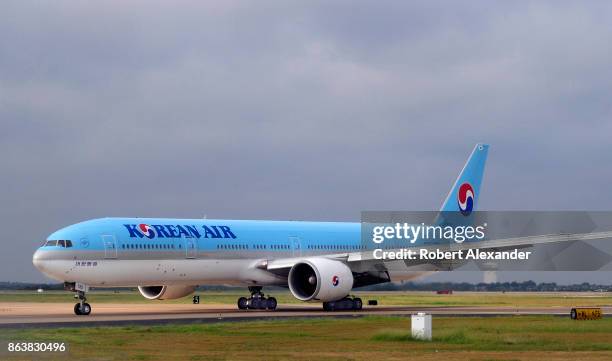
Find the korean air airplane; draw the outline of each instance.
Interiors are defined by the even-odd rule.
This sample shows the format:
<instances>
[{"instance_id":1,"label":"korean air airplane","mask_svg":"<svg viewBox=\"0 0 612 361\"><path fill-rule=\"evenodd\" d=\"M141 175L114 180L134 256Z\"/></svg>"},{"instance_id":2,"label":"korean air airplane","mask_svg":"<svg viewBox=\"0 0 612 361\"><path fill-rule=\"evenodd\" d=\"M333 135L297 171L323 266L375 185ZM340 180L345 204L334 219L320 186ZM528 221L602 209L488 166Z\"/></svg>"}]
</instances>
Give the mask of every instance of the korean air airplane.
<instances>
[{"instance_id":1,"label":"korean air airplane","mask_svg":"<svg viewBox=\"0 0 612 361\"><path fill-rule=\"evenodd\" d=\"M101 218L74 224L52 233L47 240L33 255L33 265L47 276L64 282L66 289L76 293L79 301L74 307L75 315L90 315L91 307L86 301L86 293L90 287L137 287L144 298L152 300L160 300L180 298L193 293L197 285L231 284L248 286L251 296L238 298L237 303L238 309L276 309L276 298L263 296L262 288L266 286L287 286L294 297L302 301L322 302L324 310L362 309L362 300L348 296L353 288L392 281L412 279L430 271L426 266L400 261L400 267L389 267L391 261L375 259L367 256L376 245L367 246L361 241L361 223L192 219L126 218ZM477 144L441 207L442 211L469 213L476 209L488 148L486 144Z\"/></svg>"}]
</instances>

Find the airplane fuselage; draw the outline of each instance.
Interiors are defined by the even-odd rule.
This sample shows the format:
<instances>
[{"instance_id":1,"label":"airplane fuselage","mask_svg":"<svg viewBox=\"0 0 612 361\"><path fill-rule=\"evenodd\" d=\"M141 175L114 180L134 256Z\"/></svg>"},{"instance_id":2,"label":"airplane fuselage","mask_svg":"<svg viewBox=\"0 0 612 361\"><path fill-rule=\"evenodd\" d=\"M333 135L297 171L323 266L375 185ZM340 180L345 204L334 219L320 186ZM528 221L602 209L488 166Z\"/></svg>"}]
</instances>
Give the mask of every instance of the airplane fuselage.
<instances>
[{"instance_id":1,"label":"airplane fuselage","mask_svg":"<svg viewBox=\"0 0 612 361\"><path fill-rule=\"evenodd\" d=\"M272 285L285 284L286 280L259 269L256 264L268 259L301 257L358 252L366 247L362 244L360 223L336 222L258 221L133 218L104 218L85 221L59 230L50 235L46 243L34 254L34 264L48 276L65 282L79 282L94 286L126 286L172 284L246 284Z\"/></svg>"}]
</instances>

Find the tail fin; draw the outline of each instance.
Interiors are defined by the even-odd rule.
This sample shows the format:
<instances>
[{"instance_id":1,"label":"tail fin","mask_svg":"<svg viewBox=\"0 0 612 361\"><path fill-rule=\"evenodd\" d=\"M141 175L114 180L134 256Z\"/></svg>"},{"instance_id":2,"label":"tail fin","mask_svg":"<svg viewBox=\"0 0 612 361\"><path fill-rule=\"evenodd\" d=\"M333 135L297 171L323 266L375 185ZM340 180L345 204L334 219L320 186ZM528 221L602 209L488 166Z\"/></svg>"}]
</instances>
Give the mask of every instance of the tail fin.
<instances>
[{"instance_id":1,"label":"tail fin","mask_svg":"<svg viewBox=\"0 0 612 361\"><path fill-rule=\"evenodd\" d=\"M476 210L477 203L484 171L485 164L488 152L489 145L485 144L476 144L476 145L465 165L450 191L440 210L442 212L460 212L467 215Z\"/></svg>"}]
</instances>

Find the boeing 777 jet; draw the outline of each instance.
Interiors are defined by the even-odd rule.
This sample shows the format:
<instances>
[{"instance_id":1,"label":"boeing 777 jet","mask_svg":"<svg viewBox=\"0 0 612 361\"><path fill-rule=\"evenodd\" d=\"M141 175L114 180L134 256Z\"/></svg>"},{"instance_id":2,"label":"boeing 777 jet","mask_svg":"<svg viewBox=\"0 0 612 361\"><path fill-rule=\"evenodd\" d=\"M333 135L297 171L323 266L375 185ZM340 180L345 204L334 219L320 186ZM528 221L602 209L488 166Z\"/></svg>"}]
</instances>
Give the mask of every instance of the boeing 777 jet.
<instances>
[{"instance_id":1,"label":"boeing 777 jet","mask_svg":"<svg viewBox=\"0 0 612 361\"><path fill-rule=\"evenodd\" d=\"M322 302L324 310L362 309L362 300L349 296L353 288L392 281L412 279L432 270L431 265L413 264L405 260L381 260L370 256L378 244L363 242L361 235L361 223L328 222L274 221L144 218L102 218L76 223L52 233L33 256L33 264L45 275L64 282L66 289L75 292L80 301L73 307L76 315L89 315L92 308L86 301L86 293L90 287L136 287L146 299L161 300L180 298L193 293L198 285L230 284L247 286L250 292L236 301L238 309L275 309L278 303L274 297L267 297L261 292L264 286L286 286L297 300ZM476 209L488 148L486 144L477 144L441 207L441 211L468 214ZM474 242L474 247L487 249L487 241ZM513 245L496 243L495 248ZM406 247L419 247L418 241Z\"/></svg>"}]
</instances>

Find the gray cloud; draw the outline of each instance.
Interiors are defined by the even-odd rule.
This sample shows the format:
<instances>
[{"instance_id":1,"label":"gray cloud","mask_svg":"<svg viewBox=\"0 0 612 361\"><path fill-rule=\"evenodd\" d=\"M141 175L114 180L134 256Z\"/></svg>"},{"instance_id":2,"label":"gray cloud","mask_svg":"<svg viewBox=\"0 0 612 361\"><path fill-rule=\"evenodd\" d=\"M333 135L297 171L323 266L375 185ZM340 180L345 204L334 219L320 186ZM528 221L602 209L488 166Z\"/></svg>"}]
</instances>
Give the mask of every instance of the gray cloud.
<instances>
[{"instance_id":1,"label":"gray cloud","mask_svg":"<svg viewBox=\"0 0 612 361\"><path fill-rule=\"evenodd\" d=\"M53 230L80 220L102 216L145 216L339 220L358 220L361 209L437 209L475 142L484 141L492 145L480 206L489 209L610 209L611 153L612 44L611 5L604 2L408 2L334 3L248 2L110 2L96 3L7 1L0 12L0 201L5 250L0 268L6 279L33 280L42 278L30 264L31 251Z\"/></svg>"}]
</instances>

